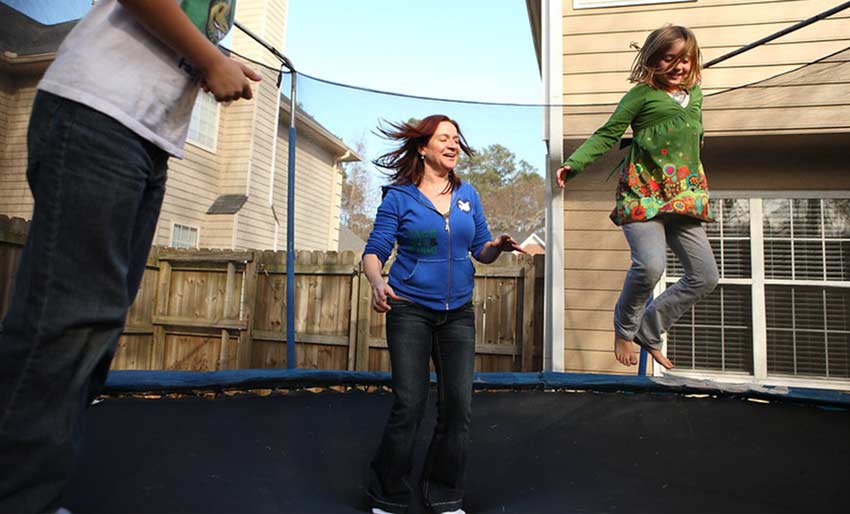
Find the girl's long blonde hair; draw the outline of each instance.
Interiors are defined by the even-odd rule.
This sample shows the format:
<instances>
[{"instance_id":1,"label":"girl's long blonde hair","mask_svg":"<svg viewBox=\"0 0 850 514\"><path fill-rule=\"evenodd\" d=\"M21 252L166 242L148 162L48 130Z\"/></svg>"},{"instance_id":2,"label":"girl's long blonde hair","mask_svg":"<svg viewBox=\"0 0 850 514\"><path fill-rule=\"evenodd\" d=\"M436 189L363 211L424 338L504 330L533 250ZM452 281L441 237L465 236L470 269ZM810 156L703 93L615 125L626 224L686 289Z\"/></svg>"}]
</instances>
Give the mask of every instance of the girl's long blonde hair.
<instances>
[{"instance_id":1,"label":"girl's long blonde hair","mask_svg":"<svg viewBox=\"0 0 850 514\"><path fill-rule=\"evenodd\" d=\"M683 79L682 86L689 89L701 81L702 56L694 33L686 27L668 24L650 33L634 60L628 81L635 83L645 83L655 88L663 87L658 77L665 71L661 69L661 62L665 53L677 39L682 39L685 43L682 52L678 55L674 65L686 56L691 62L691 69L687 76Z\"/></svg>"}]
</instances>

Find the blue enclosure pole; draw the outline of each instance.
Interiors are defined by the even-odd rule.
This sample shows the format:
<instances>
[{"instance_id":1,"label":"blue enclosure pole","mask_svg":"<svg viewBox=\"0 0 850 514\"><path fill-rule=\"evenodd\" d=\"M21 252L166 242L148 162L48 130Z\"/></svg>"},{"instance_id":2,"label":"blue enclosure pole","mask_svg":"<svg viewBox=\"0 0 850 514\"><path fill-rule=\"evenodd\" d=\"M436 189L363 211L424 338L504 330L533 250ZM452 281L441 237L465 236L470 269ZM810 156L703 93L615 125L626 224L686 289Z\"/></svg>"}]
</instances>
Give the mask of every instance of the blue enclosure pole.
<instances>
[{"instance_id":1,"label":"blue enclosure pole","mask_svg":"<svg viewBox=\"0 0 850 514\"><path fill-rule=\"evenodd\" d=\"M295 288L295 276L294 271L295 263L294 229L295 207L295 169L296 135L295 121L296 109L296 94L297 72L292 68L291 78L290 119L288 149L287 188L287 270L286 293L287 310L286 315L287 369L296 368L295 343L294 318Z\"/></svg>"},{"instance_id":2,"label":"blue enclosure pole","mask_svg":"<svg viewBox=\"0 0 850 514\"><path fill-rule=\"evenodd\" d=\"M242 25L238 21L234 21L235 26L270 52L287 68L291 71L291 83L290 106L289 143L287 173L287 267L286 296L286 330L287 352L287 368L292 369L296 368L295 345L294 316L295 278L294 274L295 260L294 235L295 162L296 134L295 122L296 114L296 97L297 75L296 71L290 60L271 45Z\"/></svg>"},{"instance_id":3,"label":"blue enclosure pole","mask_svg":"<svg viewBox=\"0 0 850 514\"><path fill-rule=\"evenodd\" d=\"M640 376L646 376L647 357L648 353L646 349L641 347L639 359L639 363L638 374Z\"/></svg>"},{"instance_id":4,"label":"blue enclosure pole","mask_svg":"<svg viewBox=\"0 0 850 514\"><path fill-rule=\"evenodd\" d=\"M638 370L638 376L646 376L647 360L648 353L645 348L641 346L639 359ZM645 304L645 308L648 308L652 302L655 295L651 293Z\"/></svg>"}]
</instances>

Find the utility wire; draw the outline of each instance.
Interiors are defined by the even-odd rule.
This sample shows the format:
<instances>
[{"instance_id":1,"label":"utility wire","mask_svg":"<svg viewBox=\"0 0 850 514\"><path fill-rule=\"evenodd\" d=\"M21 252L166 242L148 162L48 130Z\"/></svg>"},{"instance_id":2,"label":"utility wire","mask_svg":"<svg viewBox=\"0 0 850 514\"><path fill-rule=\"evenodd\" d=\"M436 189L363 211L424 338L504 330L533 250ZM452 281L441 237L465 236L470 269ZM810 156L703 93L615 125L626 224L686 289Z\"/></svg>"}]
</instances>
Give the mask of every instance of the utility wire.
<instances>
[{"instance_id":1,"label":"utility wire","mask_svg":"<svg viewBox=\"0 0 850 514\"><path fill-rule=\"evenodd\" d=\"M390 96L421 100L478 105L505 106L524 107L565 107L569 104L518 103L506 102L480 101L432 97L393 92L381 90L337 82L313 76L300 71L299 75L321 83L349 89L372 93ZM222 49L246 61L264 68L268 70L285 74L290 74L289 71L280 70L245 56L225 47L221 46Z\"/></svg>"},{"instance_id":2,"label":"utility wire","mask_svg":"<svg viewBox=\"0 0 850 514\"><path fill-rule=\"evenodd\" d=\"M473 105L503 106L514 107L568 107L572 104L555 103L551 104L541 103L525 103L481 101L441 98L400 93L381 90L337 82L312 76L299 71L300 75L321 83L354 90L390 96L420 100ZM809 25L850 7L849 0L830 9L735 50L712 60L705 64L702 68L709 68L719 63L792 32ZM283 74L288 74L291 72L269 66L261 62L251 59L232 50L222 46L222 49L249 62L280 74L278 83ZM238 27L247 32L242 26Z\"/></svg>"}]
</instances>

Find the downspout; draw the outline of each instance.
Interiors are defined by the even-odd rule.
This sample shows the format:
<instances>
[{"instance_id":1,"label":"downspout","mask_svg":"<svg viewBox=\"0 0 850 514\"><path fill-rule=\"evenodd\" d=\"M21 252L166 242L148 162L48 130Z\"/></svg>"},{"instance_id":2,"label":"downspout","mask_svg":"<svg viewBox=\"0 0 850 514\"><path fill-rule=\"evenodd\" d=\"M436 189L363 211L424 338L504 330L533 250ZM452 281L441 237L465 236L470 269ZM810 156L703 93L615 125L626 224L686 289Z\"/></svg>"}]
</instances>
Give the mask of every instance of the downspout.
<instances>
[{"instance_id":1,"label":"downspout","mask_svg":"<svg viewBox=\"0 0 850 514\"><path fill-rule=\"evenodd\" d=\"M297 73L290 60L271 45L242 25L234 19L234 25L269 51L280 61L282 65L290 70L291 74L290 115L287 179L288 188L287 193L287 248L286 317L287 366L290 370L295 368L294 298L295 284L294 272L295 262L294 235L294 210L296 130L295 126Z\"/></svg>"},{"instance_id":2,"label":"downspout","mask_svg":"<svg viewBox=\"0 0 850 514\"><path fill-rule=\"evenodd\" d=\"M332 235L334 231L336 231L337 237L337 248L338 250L339 236L339 216L341 212L341 205L336 206L337 213L336 217L337 221L334 225L334 212L332 208L330 215L328 241L333 240ZM341 166L344 161L353 155L352 150L346 150L344 154L335 159L334 164L334 168L338 174L342 174ZM340 176L340 186L339 190L340 194L340 200L341 202L342 180ZM336 192L336 184L334 184L334 192Z\"/></svg>"},{"instance_id":3,"label":"downspout","mask_svg":"<svg viewBox=\"0 0 850 514\"><path fill-rule=\"evenodd\" d=\"M256 125L255 121L258 106L258 102L254 101L252 108L252 119L250 137L250 144L248 150L248 157L246 174L245 193L246 198L250 199L251 195L251 188L253 169L253 156L255 140ZM240 213L238 211L234 216L232 240L232 247L233 249L237 248L237 240L239 217ZM259 93L259 91L255 91L255 95ZM257 88L262 87L260 84Z\"/></svg>"},{"instance_id":4,"label":"downspout","mask_svg":"<svg viewBox=\"0 0 850 514\"><path fill-rule=\"evenodd\" d=\"M276 174L277 149L278 137L280 106L280 92L278 87L276 93L273 137L271 153L271 166L269 182L268 206L271 210L274 222L273 251L277 252L278 248L279 219L276 212L274 204L274 198Z\"/></svg>"},{"instance_id":5,"label":"downspout","mask_svg":"<svg viewBox=\"0 0 850 514\"><path fill-rule=\"evenodd\" d=\"M542 0L541 19L541 66L544 91L544 120L543 137L547 145L546 213L545 231L547 248L545 262L543 361L543 371L563 372L564 368L564 254L564 200L562 191L554 184L554 174L564 160L563 149L563 69L562 25L563 15L561 0Z\"/></svg>"}]
</instances>

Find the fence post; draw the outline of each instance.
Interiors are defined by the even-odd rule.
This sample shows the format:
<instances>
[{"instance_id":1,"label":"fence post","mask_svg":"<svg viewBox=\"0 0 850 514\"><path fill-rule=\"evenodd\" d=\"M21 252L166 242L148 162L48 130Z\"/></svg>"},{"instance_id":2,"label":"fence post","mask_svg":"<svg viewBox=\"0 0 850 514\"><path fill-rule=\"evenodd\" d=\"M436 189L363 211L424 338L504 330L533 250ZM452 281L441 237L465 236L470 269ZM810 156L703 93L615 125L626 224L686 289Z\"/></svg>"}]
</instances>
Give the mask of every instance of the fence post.
<instances>
[{"instance_id":1,"label":"fence post","mask_svg":"<svg viewBox=\"0 0 850 514\"><path fill-rule=\"evenodd\" d=\"M17 271L29 228L29 222L21 218L10 218L4 215L0 215L0 320L4 316L10 305Z\"/></svg>"},{"instance_id":2,"label":"fence post","mask_svg":"<svg viewBox=\"0 0 850 514\"><path fill-rule=\"evenodd\" d=\"M369 338L371 307L371 287L361 263L358 267L358 298L356 303L357 307L356 356L356 360L355 369L359 371L368 371L369 347Z\"/></svg>"},{"instance_id":3,"label":"fence post","mask_svg":"<svg viewBox=\"0 0 850 514\"><path fill-rule=\"evenodd\" d=\"M347 366L348 371L355 370L357 349L358 331L359 293L359 289L362 264L356 264L352 261L353 270L350 281L349 324Z\"/></svg>"},{"instance_id":4,"label":"fence post","mask_svg":"<svg viewBox=\"0 0 850 514\"><path fill-rule=\"evenodd\" d=\"M535 303L535 284L536 280L532 256L519 256L519 262L521 269L522 292L521 292L522 312L521 339L521 370L526 372L533 371L534 337L534 331Z\"/></svg>"},{"instance_id":5,"label":"fence post","mask_svg":"<svg viewBox=\"0 0 850 514\"><path fill-rule=\"evenodd\" d=\"M171 264L169 261L160 259L158 254L157 258L159 267L155 305L154 317L162 317L166 316L168 312L169 296L171 277ZM153 323L153 344L151 354L151 361L148 369L153 370L165 369L165 356L166 334L165 327L161 324Z\"/></svg>"},{"instance_id":6,"label":"fence post","mask_svg":"<svg viewBox=\"0 0 850 514\"><path fill-rule=\"evenodd\" d=\"M232 306L232 300L235 284L236 270L234 262L227 262L227 270L224 301L222 319L229 319L229 313ZM226 369L231 365L227 361L228 350L229 346L230 338L229 330L224 327L221 331L221 339L217 369L220 370Z\"/></svg>"},{"instance_id":7,"label":"fence post","mask_svg":"<svg viewBox=\"0 0 850 514\"><path fill-rule=\"evenodd\" d=\"M542 371L543 365L544 323L545 314L544 310L545 300L545 272L546 266L545 261L546 257L545 253L533 256L534 268L535 314L534 319L534 339L533 364L532 366L535 371ZM555 313L555 315L562 315L562 313Z\"/></svg>"},{"instance_id":8,"label":"fence post","mask_svg":"<svg viewBox=\"0 0 850 514\"><path fill-rule=\"evenodd\" d=\"M263 255L263 251L255 251L251 253L251 260L247 262L244 274L244 302L243 307L244 318L247 323L246 328L240 334L239 343L237 349L237 365L238 369L246 369L251 367L253 356L253 337L257 288L259 265L259 261Z\"/></svg>"}]
</instances>

